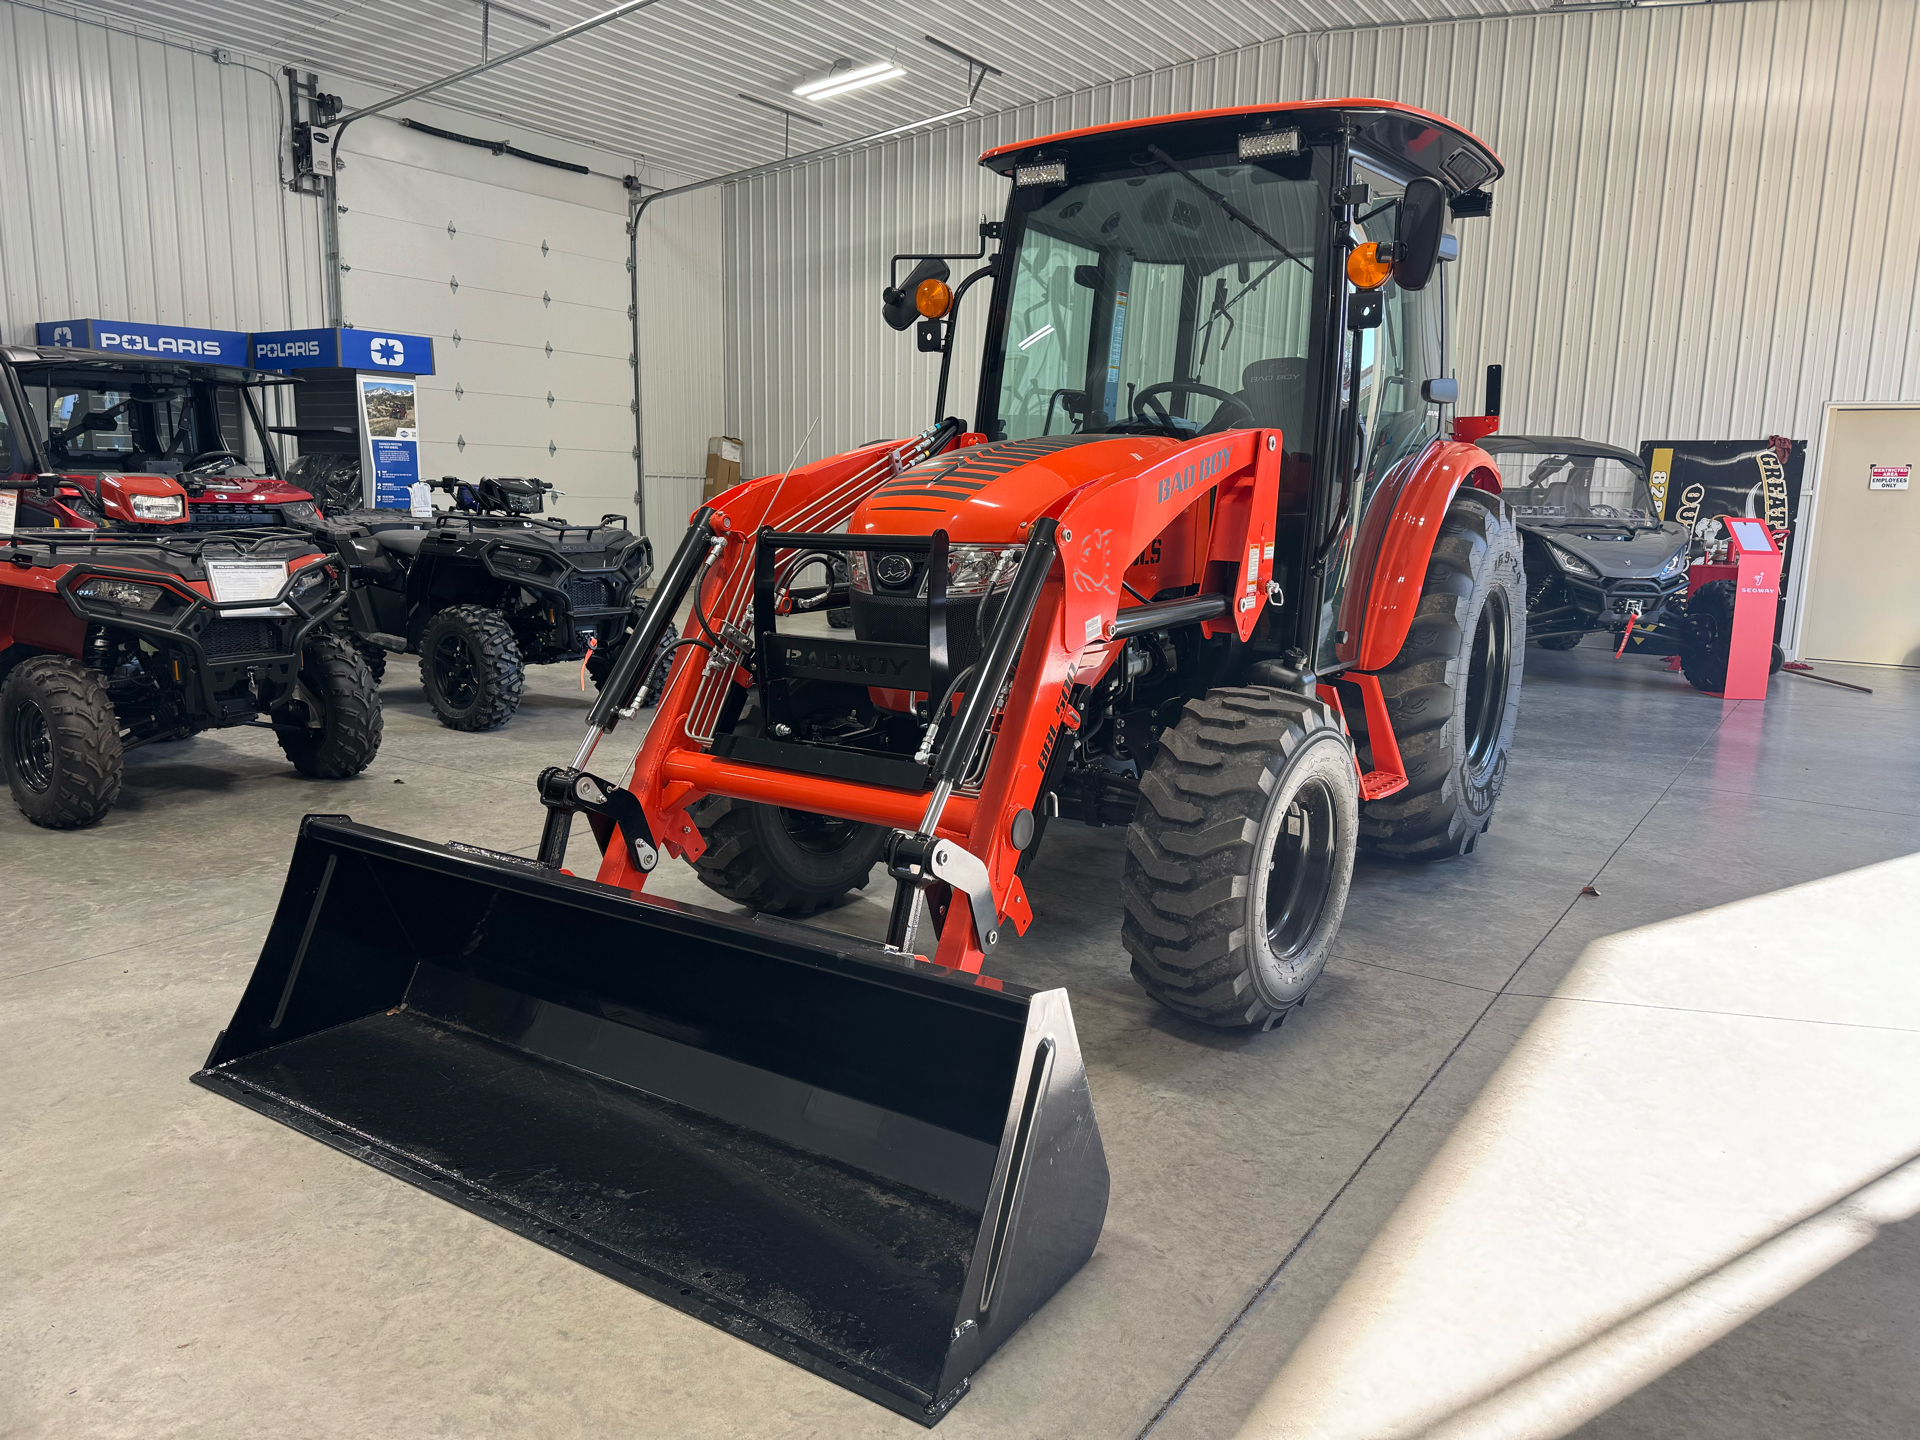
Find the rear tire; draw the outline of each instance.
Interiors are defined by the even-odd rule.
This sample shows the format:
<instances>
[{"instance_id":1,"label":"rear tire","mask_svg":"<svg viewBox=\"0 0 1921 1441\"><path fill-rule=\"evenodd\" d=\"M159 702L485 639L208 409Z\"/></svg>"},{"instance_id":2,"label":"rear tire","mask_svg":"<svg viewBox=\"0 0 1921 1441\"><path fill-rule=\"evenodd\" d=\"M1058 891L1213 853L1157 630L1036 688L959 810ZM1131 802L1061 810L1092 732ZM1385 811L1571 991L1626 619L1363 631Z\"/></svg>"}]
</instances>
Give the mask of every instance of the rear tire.
<instances>
[{"instance_id":1,"label":"rear tire","mask_svg":"<svg viewBox=\"0 0 1921 1441\"><path fill-rule=\"evenodd\" d=\"M1443 859L1469 853L1486 830L1503 783L1518 712L1524 667L1526 615L1522 543L1510 509L1494 495L1464 486L1449 505L1432 553L1416 615L1399 655L1378 675L1408 779L1406 789L1362 807L1361 839L1373 852L1402 859Z\"/></svg>"},{"instance_id":2,"label":"rear tire","mask_svg":"<svg viewBox=\"0 0 1921 1441\"><path fill-rule=\"evenodd\" d=\"M275 725L297 729L276 729L276 737L284 753L300 774L319 779L345 779L364 771L378 752L385 724L377 685L357 644L329 632L310 634L303 650L300 681L322 707L319 717L308 717L304 704L275 714Z\"/></svg>"},{"instance_id":3,"label":"rear tire","mask_svg":"<svg viewBox=\"0 0 1921 1441\"><path fill-rule=\"evenodd\" d=\"M1684 675L1697 690L1715 693L1725 691L1730 654L1735 601L1735 583L1731 580L1716 580L1703 585L1687 600L1678 628L1680 639L1679 651ZM1777 673L1784 662L1784 650L1777 644L1772 647L1769 675Z\"/></svg>"},{"instance_id":4,"label":"rear tire","mask_svg":"<svg viewBox=\"0 0 1921 1441\"><path fill-rule=\"evenodd\" d=\"M25 660L12 667L0 692L0 757L15 804L31 823L53 829L73 829L96 823L116 803L122 784L123 750L115 711L98 674L67 656L43 655Z\"/></svg>"},{"instance_id":5,"label":"rear tire","mask_svg":"<svg viewBox=\"0 0 1921 1441\"><path fill-rule=\"evenodd\" d=\"M793 916L808 916L839 903L851 890L865 887L887 839L888 829L724 797L709 797L693 810L693 818L708 846L694 867L701 882L726 898L755 910Z\"/></svg>"},{"instance_id":6,"label":"rear tire","mask_svg":"<svg viewBox=\"0 0 1921 1441\"><path fill-rule=\"evenodd\" d=\"M436 612L428 622L421 640L420 676L431 707L442 724L460 731L486 731L504 724L516 712L524 685L524 664L511 628L499 613L475 604L461 604Z\"/></svg>"},{"instance_id":7,"label":"rear tire","mask_svg":"<svg viewBox=\"0 0 1921 1441\"><path fill-rule=\"evenodd\" d=\"M1219 1027L1274 1027L1300 1003L1324 966L1349 893L1357 841L1359 796L1352 746L1322 704L1301 696L1253 686L1215 690L1187 704L1177 725L1166 732L1142 786L1124 857L1122 942L1133 958L1132 975L1148 994L1182 1017Z\"/></svg>"}]
</instances>

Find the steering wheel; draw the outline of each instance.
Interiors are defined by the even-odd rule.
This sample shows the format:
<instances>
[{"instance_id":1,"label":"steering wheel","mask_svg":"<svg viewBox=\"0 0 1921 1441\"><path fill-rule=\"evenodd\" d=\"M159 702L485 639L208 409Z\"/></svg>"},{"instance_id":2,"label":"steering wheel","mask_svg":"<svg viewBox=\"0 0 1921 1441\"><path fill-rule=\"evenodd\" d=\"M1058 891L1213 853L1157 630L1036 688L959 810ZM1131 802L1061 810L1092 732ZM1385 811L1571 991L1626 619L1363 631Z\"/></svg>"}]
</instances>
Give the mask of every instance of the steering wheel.
<instances>
[{"instance_id":1,"label":"steering wheel","mask_svg":"<svg viewBox=\"0 0 1921 1441\"><path fill-rule=\"evenodd\" d=\"M245 458L227 449L215 449L202 452L189 459L182 467L183 471L193 471L209 465L216 460L224 460L238 464L245 464Z\"/></svg>"},{"instance_id":2,"label":"steering wheel","mask_svg":"<svg viewBox=\"0 0 1921 1441\"><path fill-rule=\"evenodd\" d=\"M1200 394L1217 400L1221 405L1206 425L1195 430L1194 434L1205 434L1229 428L1234 424L1252 427L1254 419L1251 409L1238 395L1216 387L1193 381L1170 381L1155 384L1140 390L1132 397L1132 408L1135 421L1178 430L1182 428L1157 398L1160 394L1187 393ZM1240 414L1237 422L1228 422L1229 407Z\"/></svg>"}]
</instances>

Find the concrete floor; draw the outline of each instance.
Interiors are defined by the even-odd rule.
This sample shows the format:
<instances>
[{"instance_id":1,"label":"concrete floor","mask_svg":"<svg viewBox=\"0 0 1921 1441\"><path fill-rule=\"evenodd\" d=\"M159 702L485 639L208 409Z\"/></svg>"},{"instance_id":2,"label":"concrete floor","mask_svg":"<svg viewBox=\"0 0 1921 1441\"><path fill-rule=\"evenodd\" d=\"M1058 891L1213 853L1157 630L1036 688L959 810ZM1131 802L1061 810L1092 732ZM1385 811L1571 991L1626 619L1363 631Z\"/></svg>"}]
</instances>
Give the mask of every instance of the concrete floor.
<instances>
[{"instance_id":1,"label":"concrete floor","mask_svg":"<svg viewBox=\"0 0 1921 1441\"><path fill-rule=\"evenodd\" d=\"M385 685L387 740L365 777L332 785L298 779L265 733L241 731L135 752L120 807L97 829L61 836L0 814L0 1383L4 1435L904 1435L920 1430L883 1409L186 1082L229 1015L259 950L300 814L319 809L426 837L530 852L540 827L532 776L572 753L586 703L566 667L537 672L517 719L493 736L457 735L434 723L404 662ZM1000 974L1069 988L1113 1177L1113 1201L1094 1261L979 1373L942 1435L1229 1436L1584 945L1597 937L1916 851L1918 685L1912 672L1827 670L1876 688L1868 697L1783 675L1764 707L1701 698L1654 661L1532 650L1514 761L1493 829L1472 858L1428 869L1362 862L1335 958L1304 1011L1267 1036L1204 1032L1158 1010L1128 978L1114 898L1122 832L1057 827L1028 880L1038 921L996 958ZM1583 1435L1917 1434L1913 1227L1887 1238L1589 1425ZM877 935L885 906L877 884L831 924ZM713 900L678 866L656 876L661 894ZM639 735L630 729L596 767L611 775Z\"/></svg>"}]
</instances>

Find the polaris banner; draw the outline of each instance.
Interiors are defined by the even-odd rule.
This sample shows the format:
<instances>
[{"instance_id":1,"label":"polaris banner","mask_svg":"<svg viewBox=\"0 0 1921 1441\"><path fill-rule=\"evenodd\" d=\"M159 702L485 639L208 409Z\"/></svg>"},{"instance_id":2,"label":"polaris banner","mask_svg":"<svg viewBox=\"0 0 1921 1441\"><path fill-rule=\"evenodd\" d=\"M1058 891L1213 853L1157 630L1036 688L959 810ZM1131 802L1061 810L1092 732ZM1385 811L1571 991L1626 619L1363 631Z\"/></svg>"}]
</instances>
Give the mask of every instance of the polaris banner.
<instances>
[{"instance_id":1,"label":"polaris banner","mask_svg":"<svg viewBox=\"0 0 1921 1441\"><path fill-rule=\"evenodd\" d=\"M434 374L432 338L384 330L349 328L337 329L317 328L253 334L253 364L259 368L286 371L305 369L347 369L408 375Z\"/></svg>"},{"instance_id":2,"label":"polaris banner","mask_svg":"<svg viewBox=\"0 0 1921 1441\"><path fill-rule=\"evenodd\" d=\"M39 345L88 348L146 358L180 359L239 366L249 364L249 337L246 333L98 319L80 319L38 322L35 337Z\"/></svg>"},{"instance_id":3,"label":"polaris banner","mask_svg":"<svg viewBox=\"0 0 1921 1441\"><path fill-rule=\"evenodd\" d=\"M360 377L357 387L366 448L365 459L371 502L377 508L410 509L411 488L419 478L417 399L414 380L369 375Z\"/></svg>"}]
</instances>

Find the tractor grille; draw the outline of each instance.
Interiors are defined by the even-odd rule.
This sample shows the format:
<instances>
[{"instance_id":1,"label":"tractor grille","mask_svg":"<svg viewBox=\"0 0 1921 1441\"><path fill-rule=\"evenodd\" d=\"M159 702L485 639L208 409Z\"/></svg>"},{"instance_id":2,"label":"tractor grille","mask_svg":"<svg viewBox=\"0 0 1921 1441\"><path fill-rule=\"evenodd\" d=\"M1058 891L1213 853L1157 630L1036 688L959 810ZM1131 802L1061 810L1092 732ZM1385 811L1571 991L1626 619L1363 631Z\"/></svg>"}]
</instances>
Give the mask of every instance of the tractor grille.
<instances>
[{"instance_id":1,"label":"tractor grille","mask_svg":"<svg viewBox=\"0 0 1921 1441\"><path fill-rule=\"evenodd\" d=\"M267 527L281 525L281 518L277 507L232 504L223 502L188 501L188 517L191 524L208 527Z\"/></svg>"},{"instance_id":2,"label":"tractor grille","mask_svg":"<svg viewBox=\"0 0 1921 1441\"><path fill-rule=\"evenodd\" d=\"M616 607L622 604L622 586L620 581L598 578L571 573L562 580L562 589L568 598L571 607L576 610L596 610Z\"/></svg>"},{"instance_id":3,"label":"tractor grille","mask_svg":"<svg viewBox=\"0 0 1921 1441\"><path fill-rule=\"evenodd\" d=\"M264 618L240 618L215 621L201 634L201 643L207 656L215 659L251 653L273 652L279 649L279 633L276 624Z\"/></svg>"}]
</instances>

